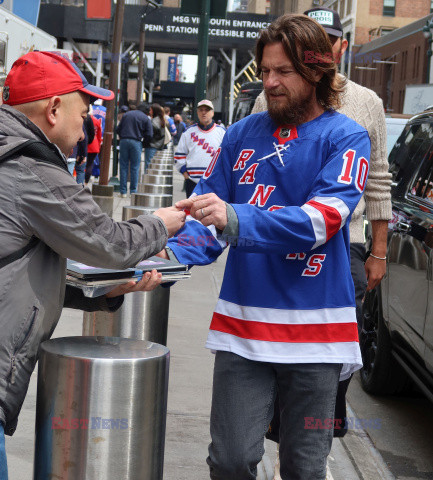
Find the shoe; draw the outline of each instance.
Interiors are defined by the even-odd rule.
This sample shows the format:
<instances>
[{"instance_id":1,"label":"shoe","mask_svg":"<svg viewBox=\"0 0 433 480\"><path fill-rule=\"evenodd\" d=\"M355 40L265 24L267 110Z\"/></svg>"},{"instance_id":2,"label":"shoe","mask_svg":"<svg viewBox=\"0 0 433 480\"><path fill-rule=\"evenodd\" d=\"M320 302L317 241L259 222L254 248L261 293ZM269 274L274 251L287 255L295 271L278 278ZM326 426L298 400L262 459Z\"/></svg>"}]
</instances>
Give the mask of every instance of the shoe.
<instances>
[{"instance_id":1,"label":"shoe","mask_svg":"<svg viewBox=\"0 0 433 480\"><path fill-rule=\"evenodd\" d=\"M119 197L123 198L127 198L127 194L125 193L119 195L121 196Z\"/></svg>"}]
</instances>

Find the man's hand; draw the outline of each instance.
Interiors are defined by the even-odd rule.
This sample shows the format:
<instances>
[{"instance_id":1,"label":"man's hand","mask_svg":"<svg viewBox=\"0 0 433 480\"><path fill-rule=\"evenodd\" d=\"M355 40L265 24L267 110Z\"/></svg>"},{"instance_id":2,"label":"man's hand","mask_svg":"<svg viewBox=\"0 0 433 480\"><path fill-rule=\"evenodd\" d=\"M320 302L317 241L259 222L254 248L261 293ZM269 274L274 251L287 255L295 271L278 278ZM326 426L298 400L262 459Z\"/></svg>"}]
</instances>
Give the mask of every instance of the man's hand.
<instances>
[{"instance_id":1,"label":"man's hand","mask_svg":"<svg viewBox=\"0 0 433 480\"><path fill-rule=\"evenodd\" d=\"M190 210L192 217L200 221L205 226L213 225L220 230L224 230L228 222L226 205L224 201L219 198L215 193L205 194L206 195L195 196L185 200L176 203L175 206L180 209L185 209Z\"/></svg>"},{"instance_id":2,"label":"man's hand","mask_svg":"<svg viewBox=\"0 0 433 480\"><path fill-rule=\"evenodd\" d=\"M124 284L117 286L106 295L107 298L117 297L118 296L133 292L142 291L150 291L154 289L161 284L162 278L162 274L157 272L157 270L152 270L152 272L148 272L144 273L142 279L138 282L131 280Z\"/></svg>"},{"instance_id":3,"label":"man's hand","mask_svg":"<svg viewBox=\"0 0 433 480\"><path fill-rule=\"evenodd\" d=\"M189 174L187 172L183 172L183 175L185 179L189 179Z\"/></svg>"},{"instance_id":4,"label":"man's hand","mask_svg":"<svg viewBox=\"0 0 433 480\"><path fill-rule=\"evenodd\" d=\"M175 207L170 207L166 208L162 208L157 210L154 214L163 220L169 233L169 237L171 237L179 230L184 226L185 222L186 214L181 210Z\"/></svg>"},{"instance_id":5,"label":"man's hand","mask_svg":"<svg viewBox=\"0 0 433 480\"><path fill-rule=\"evenodd\" d=\"M379 285L386 272L386 261L377 259L373 257L369 256L365 263L365 270L368 282L367 287L367 292L373 289Z\"/></svg>"},{"instance_id":6,"label":"man's hand","mask_svg":"<svg viewBox=\"0 0 433 480\"><path fill-rule=\"evenodd\" d=\"M164 259L169 260L169 257L167 252L166 249L163 249L163 250L155 255L156 256Z\"/></svg>"},{"instance_id":7,"label":"man's hand","mask_svg":"<svg viewBox=\"0 0 433 480\"><path fill-rule=\"evenodd\" d=\"M374 255L378 257L385 258L387 254L387 244L388 220L371 220L372 234L372 246L371 250ZM368 283L367 286L367 292L378 286L386 273L386 260L382 260L369 256L365 263L365 270Z\"/></svg>"}]
</instances>

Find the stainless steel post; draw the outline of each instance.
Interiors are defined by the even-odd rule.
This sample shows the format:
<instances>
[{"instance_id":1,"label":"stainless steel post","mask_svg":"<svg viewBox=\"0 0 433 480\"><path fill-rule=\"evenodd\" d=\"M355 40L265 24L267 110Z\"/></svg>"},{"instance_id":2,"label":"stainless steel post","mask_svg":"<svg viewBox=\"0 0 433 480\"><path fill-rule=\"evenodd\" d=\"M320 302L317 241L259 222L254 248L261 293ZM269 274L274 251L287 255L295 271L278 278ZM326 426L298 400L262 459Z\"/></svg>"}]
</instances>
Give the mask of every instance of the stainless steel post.
<instances>
[{"instance_id":1,"label":"stainless steel post","mask_svg":"<svg viewBox=\"0 0 433 480\"><path fill-rule=\"evenodd\" d=\"M131 196L131 202L133 205L158 208L168 207L172 205L172 195L164 194L148 194L133 193Z\"/></svg>"},{"instance_id":2,"label":"stainless steel post","mask_svg":"<svg viewBox=\"0 0 433 480\"><path fill-rule=\"evenodd\" d=\"M160 286L150 292L136 292L126 295L122 306L117 312L85 312L83 319L83 336L111 336L151 341L166 346L168 323L170 292L170 288L165 288Z\"/></svg>"},{"instance_id":3,"label":"stainless steel post","mask_svg":"<svg viewBox=\"0 0 433 480\"><path fill-rule=\"evenodd\" d=\"M147 174L152 175L173 175L173 170L174 169L163 166L155 166L148 169Z\"/></svg>"},{"instance_id":4,"label":"stainless steel post","mask_svg":"<svg viewBox=\"0 0 433 480\"><path fill-rule=\"evenodd\" d=\"M152 175L144 174L142 177L142 182L140 183L151 183L157 185L172 185L173 183L173 176L171 175Z\"/></svg>"},{"instance_id":5,"label":"stainless steel post","mask_svg":"<svg viewBox=\"0 0 433 480\"><path fill-rule=\"evenodd\" d=\"M139 183L137 186L137 193L146 193L161 194L165 194L172 195L173 193L173 186L171 185L163 185L145 184Z\"/></svg>"},{"instance_id":6,"label":"stainless steel post","mask_svg":"<svg viewBox=\"0 0 433 480\"><path fill-rule=\"evenodd\" d=\"M70 479L75 480L162 480L167 404L169 361L169 350L164 346L144 341L106 337L70 337L50 340L41 344L38 378L34 480Z\"/></svg>"},{"instance_id":7,"label":"stainless steel post","mask_svg":"<svg viewBox=\"0 0 433 480\"><path fill-rule=\"evenodd\" d=\"M115 312L83 312L83 336L103 335L152 341L163 345L167 344L167 336L170 294L170 289L160 286L150 292L136 292L125 295L123 305ZM122 220L129 220L144 214L151 214L158 208L153 208L137 206L125 206L123 209Z\"/></svg>"},{"instance_id":8,"label":"stainless steel post","mask_svg":"<svg viewBox=\"0 0 433 480\"><path fill-rule=\"evenodd\" d=\"M150 214L154 213L157 209L156 208L137 206L125 206L123 207L122 216L122 220L130 220L130 219L138 217L140 215Z\"/></svg>"}]
</instances>

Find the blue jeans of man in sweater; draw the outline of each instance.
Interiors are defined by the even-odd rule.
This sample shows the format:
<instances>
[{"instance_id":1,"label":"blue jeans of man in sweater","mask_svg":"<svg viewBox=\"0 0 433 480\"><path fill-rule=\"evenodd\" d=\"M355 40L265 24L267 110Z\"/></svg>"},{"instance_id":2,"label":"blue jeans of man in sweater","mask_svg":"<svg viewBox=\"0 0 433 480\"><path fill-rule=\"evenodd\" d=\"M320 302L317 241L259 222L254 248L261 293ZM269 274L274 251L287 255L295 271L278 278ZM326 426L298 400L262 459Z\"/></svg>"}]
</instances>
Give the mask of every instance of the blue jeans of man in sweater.
<instances>
[{"instance_id":1,"label":"blue jeans of man in sweater","mask_svg":"<svg viewBox=\"0 0 433 480\"><path fill-rule=\"evenodd\" d=\"M130 169L130 193L136 193L137 188L141 158L142 146L141 141L127 138L128 139L121 139L119 143L120 151L119 163L120 169L120 194L127 194L127 186L128 172Z\"/></svg>"}]
</instances>

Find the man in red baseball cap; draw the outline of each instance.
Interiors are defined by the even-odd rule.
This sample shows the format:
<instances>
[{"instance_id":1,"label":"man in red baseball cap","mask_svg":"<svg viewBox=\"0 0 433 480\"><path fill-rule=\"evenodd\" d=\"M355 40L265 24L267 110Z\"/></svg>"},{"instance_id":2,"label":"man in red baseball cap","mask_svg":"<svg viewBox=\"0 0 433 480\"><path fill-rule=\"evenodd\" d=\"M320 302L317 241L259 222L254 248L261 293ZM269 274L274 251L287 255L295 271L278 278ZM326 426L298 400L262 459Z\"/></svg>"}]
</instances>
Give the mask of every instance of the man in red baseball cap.
<instances>
[{"instance_id":1,"label":"man in red baseball cap","mask_svg":"<svg viewBox=\"0 0 433 480\"><path fill-rule=\"evenodd\" d=\"M0 108L0 256L0 377L0 480L7 479L6 456L4 446L4 434L12 435L16 428L17 420L37 358L39 344L50 337L59 318L63 305L88 311L97 310L115 311L122 304L124 292L154 289L160 282L160 275L155 270L138 282L130 282L119 287L103 297L85 298L81 290L65 287L66 258L94 266L121 269L134 266L143 259L161 251L170 235L174 234L184 224L185 213L173 207L156 211L154 215L143 215L131 221L115 222L98 207L88 189L76 183L67 170L66 157L83 135L83 121L87 114L90 96L110 101L114 96L111 91L90 85L76 66L67 59L50 52L30 52L16 61L6 79L3 92L3 104Z\"/></svg>"}]
</instances>

